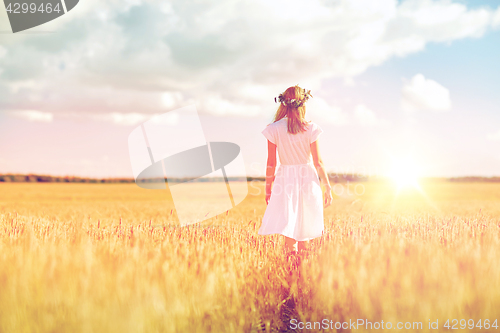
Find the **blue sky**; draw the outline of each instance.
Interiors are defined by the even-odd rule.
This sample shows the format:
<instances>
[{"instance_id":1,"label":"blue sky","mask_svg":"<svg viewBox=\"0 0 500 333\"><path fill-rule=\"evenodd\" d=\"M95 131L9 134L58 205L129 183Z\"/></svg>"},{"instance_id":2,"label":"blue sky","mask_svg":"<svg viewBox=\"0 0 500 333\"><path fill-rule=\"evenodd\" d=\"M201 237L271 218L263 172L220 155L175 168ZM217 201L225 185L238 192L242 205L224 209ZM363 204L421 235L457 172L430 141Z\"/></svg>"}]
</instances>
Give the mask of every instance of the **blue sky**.
<instances>
[{"instance_id":1,"label":"blue sky","mask_svg":"<svg viewBox=\"0 0 500 333\"><path fill-rule=\"evenodd\" d=\"M497 1L379 0L310 1L306 7L300 1L204 1L196 6L182 1L110 1L105 3L86 0L62 17L25 33L8 34L9 23L4 10L0 11L0 75L0 173L14 172L101 177L132 177L126 138L133 129L154 116L191 104L197 105L207 141L231 141L240 145L249 175L263 175L266 158L266 141L260 132L271 119L277 107L272 99L289 86L297 84L312 90L314 98L307 105L308 118L318 123L324 130L320 143L327 169L332 172L361 172L388 174L394 162L410 156L423 176L500 175L500 99L499 95L500 11Z\"/></svg>"},{"instance_id":2,"label":"blue sky","mask_svg":"<svg viewBox=\"0 0 500 333\"><path fill-rule=\"evenodd\" d=\"M491 176L500 174L498 159L500 155L499 142L490 140L487 136L498 131L500 120L500 80L500 67L497 59L500 59L500 33L495 31L487 33L484 37L459 40L446 44L430 44L422 51L403 58L393 58L379 66L370 68L355 80L367 85L345 86L337 78L328 83L332 90L339 90L340 95L355 91L357 100L350 104L361 102L373 106L379 116L395 121L401 133L392 133L389 139L397 139L410 145L427 140L432 140L421 149L430 152L437 150L422 163L427 165L429 175L442 176L485 175ZM399 110L401 79L411 77L416 73L422 73L450 89L453 109L444 113L432 113L426 112L410 116ZM373 140L380 137L379 132L359 139ZM436 162L443 164L441 168L435 167L433 173L430 165ZM408 137L411 131L418 133L416 137ZM358 165L367 158L359 157ZM403 154L404 146L395 154ZM443 161L442 153L448 158Z\"/></svg>"}]
</instances>

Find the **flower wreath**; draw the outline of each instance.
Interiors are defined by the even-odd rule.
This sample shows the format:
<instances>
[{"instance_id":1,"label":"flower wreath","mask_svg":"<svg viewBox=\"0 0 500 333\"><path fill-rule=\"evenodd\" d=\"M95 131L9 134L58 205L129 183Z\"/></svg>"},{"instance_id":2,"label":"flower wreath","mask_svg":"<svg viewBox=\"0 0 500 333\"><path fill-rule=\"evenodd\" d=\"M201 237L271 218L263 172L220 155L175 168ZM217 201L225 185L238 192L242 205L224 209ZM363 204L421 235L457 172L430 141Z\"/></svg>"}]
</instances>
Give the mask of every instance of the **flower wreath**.
<instances>
[{"instance_id":1,"label":"flower wreath","mask_svg":"<svg viewBox=\"0 0 500 333\"><path fill-rule=\"evenodd\" d=\"M304 91L304 97L302 100L296 99L288 99L283 96L283 94L281 94L276 98L275 96L275 102L277 103L279 99L279 101L282 105L287 106L292 106L296 108L300 107L311 97L313 97L310 90L307 90L303 89Z\"/></svg>"}]
</instances>

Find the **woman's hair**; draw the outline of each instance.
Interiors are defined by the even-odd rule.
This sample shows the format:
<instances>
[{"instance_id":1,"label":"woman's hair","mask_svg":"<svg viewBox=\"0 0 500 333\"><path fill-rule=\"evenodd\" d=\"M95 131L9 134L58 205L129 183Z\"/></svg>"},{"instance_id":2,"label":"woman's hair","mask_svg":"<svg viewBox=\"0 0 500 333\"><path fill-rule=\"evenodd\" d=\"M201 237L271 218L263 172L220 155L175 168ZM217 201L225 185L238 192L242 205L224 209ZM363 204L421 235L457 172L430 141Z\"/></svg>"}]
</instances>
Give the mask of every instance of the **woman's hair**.
<instances>
[{"instance_id":1,"label":"woman's hair","mask_svg":"<svg viewBox=\"0 0 500 333\"><path fill-rule=\"evenodd\" d=\"M274 122L278 121L286 116L288 117L287 124L287 128L289 133L295 134L306 130L309 122L305 120L305 102L310 95L310 92L303 89L297 85L288 88L286 91L279 96L280 104L274 118Z\"/></svg>"}]
</instances>

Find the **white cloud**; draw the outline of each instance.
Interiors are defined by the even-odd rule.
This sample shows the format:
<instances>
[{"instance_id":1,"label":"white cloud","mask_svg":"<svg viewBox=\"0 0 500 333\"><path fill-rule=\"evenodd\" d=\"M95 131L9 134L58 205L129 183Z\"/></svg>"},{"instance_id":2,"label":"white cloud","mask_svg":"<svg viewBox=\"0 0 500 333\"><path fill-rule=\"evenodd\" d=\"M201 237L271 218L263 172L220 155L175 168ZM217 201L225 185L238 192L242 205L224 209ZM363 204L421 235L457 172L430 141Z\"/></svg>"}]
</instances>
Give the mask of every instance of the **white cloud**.
<instances>
[{"instance_id":1,"label":"white cloud","mask_svg":"<svg viewBox=\"0 0 500 333\"><path fill-rule=\"evenodd\" d=\"M327 101L322 98L318 97L314 97L307 101L306 107L306 111L307 115L314 121L318 121L320 120L325 121L334 125L346 125L349 121L347 114L339 107L334 105L330 105Z\"/></svg>"},{"instance_id":2,"label":"white cloud","mask_svg":"<svg viewBox=\"0 0 500 333\"><path fill-rule=\"evenodd\" d=\"M389 123L385 120L379 119L376 115L374 111L373 111L363 104L359 104L354 108L354 113L355 117L362 126L373 127L371 126L386 125Z\"/></svg>"},{"instance_id":3,"label":"white cloud","mask_svg":"<svg viewBox=\"0 0 500 333\"><path fill-rule=\"evenodd\" d=\"M401 103L403 110L411 112L412 111L421 110L444 111L450 110L451 106L451 102L449 90L435 81L426 78L421 74L416 74L409 82L405 82L401 91L402 95L402 99Z\"/></svg>"},{"instance_id":4,"label":"white cloud","mask_svg":"<svg viewBox=\"0 0 500 333\"><path fill-rule=\"evenodd\" d=\"M4 47L0 45L0 58L4 57L7 53L7 49Z\"/></svg>"},{"instance_id":5,"label":"white cloud","mask_svg":"<svg viewBox=\"0 0 500 333\"><path fill-rule=\"evenodd\" d=\"M167 108L172 108L178 105L183 101L183 96L181 93L177 92L164 92L161 97L163 105Z\"/></svg>"},{"instance_id":6,"label":"white cloud","mask_svg":"<svg viewBox=\"0 0 500 333\"><path fill-rule=\"evenodd\" d=\"M101 121L109 122L114 124L128 126L135 125L141 123L152 117L145 114L137 113L133 113L123 114L125 113L111 112L113 113L101 114L92 116L92 118L96 120Z\"/></svg>"},{"instance_id":7,"label":"white cloud","mask_svg":"<svg viewBox=\"0 0 500 333\"><path fill-rule=\"evenodd\" d=\"M420 28L425 34L429 34L431 41L447 41L451 39L470 37L481 37L489 27L491 19L494 13L490 10L482 8L474 10L468 10L465 5L448 1L415 0L403 2L400 8L402 17L410 18L416 26Z\"/></svg>"},{"instance_id":8,"label":"white cloud","mask_svg":"<svg viewBox=\"0 0 500 333\"><path fill-rule=\"evenodd\" d=\"M368 126L372 126L376 124L377 120L374 112L366 107L365 105L361 104L357 105L354 111L355 116L359 122L363 125Z\"/></svg>"},{"instance_id":9,"label":"white cloud","mask_svg":"<svg viewBox=\"0 0 500 333\"><path fill-rule=\"evenodd\" d=\"M355 80L351 77L345 77L344 80L344 85L347 86L351 86L351 87L356 85L356 84Z\"/></svg>"},{"instance_id":10,"label":"white cloud","mask_svg":"<svg viewBox=\"0 0 500 333\"><path fill-rule=\"evenodd\" d=\"M125 113L113 112L111 113L93 115L89 116L90 118L98 121L102 121L111 123L117 125L130 126L142 123L153 118L162 114L155 114L129 113ZM166 124L170 125L174 125L178 123L179 114L173 112L169 112L161 118Z\"/></svg>"},{"instance_id":11,"label":"white cloud","mask_svg":"<svg viewBox=\"0 0 500 333\"><path fill-rule=\"evenodd\" d=\"M123 113L119 112L99 113L101 114L93 113L88 113L68 112L59 114L58 117L72 120L83 121L88 120L109 123L121 126L133 126L151 120L156 123L160 123L168 125L176 125L179 121L180 115L174 111L168 111L170 112L156 113L141 113L135 112ZM162 116L159 118L156 116Z\"/></svg>"},{"instance_id":12,"label":"white cloud","mask_svg":"<svg viewBox=\"0 0 500 333\"><path fill-rule=\"evenodd\" d=\"M37 81L33 79L29 79L27 80L21 80L13 82L9 84L10 92L10 93L15 94L19 92L19 91L23 89L26 91L34 92L35 91L40 91L42 87L41 85L36 82Z\"/></svg>"},{"instance_id":13,"label":"white cloud","mask_svg":"<svg viewBox=\"0 0 500 333\"><path fill-rule=\"evenodd\" d=\"M488 138L493 141L500 141L500 130L495 133L491 134L488 135Z\"/></svg>"},{"instance_id":14,"label":"white cloud","mask_svg":"<svg viewBox=\"0 0 500 333\"><path fill-rule=\"evenodd\" d=\"M229 115L230 116L238 115L243 117L252 116L258 115L262 113L262 109L259 106L246 103L238 100L232 101L228 99L223 98L218 95L215 94L211 95L206 95L200 98L198 103L204 111L213 115L225 116Z\"/></svg>"},{"instance_id":15,"label":"white cloud","mask_svg":"<svg viewBox=\"0 0 500 333\"><path fill-rule=\"evenodd\" d=\"M36 110L21 110L19 111L11 111L7 113L10 114L10 115L16 117L27 120L31 122L52 122L53 120L53 114L49 112L44 112Z\"/></svg>"},{"instance_id":16,"label":"white cloud","mask_svg":"<svg viewBox=\"0 0 500 333\"><path fill-rule=\"evenodd\" d=\"M250 2L229 0L200 4L177 0L166 3L159 0L125 2L118 0L103 1L87 0L81 2L68 14L43 26L43 30L57 30L57 34L25 34L6 40L1 49L0 66L3 70L0 78L0 95L0 108L15 109L22 103L28 103L26 107L35 109L42 103L50 101L51 111L56 114L70 111L85 112L97 109L107 113L159 113L183 103L198 103L200 113L262 115L269 109L269 101L291 84L301 83L309 89L320 88L323 79L334 77L345 78L347 83L370 67L379 65L393 57L400 57L423 50L428 42L447 42L468 37L478 37L493 26L500 24L500 10L470 9L464 5L447 1L409 0L401 2L391 0L309 1L306 6L301 2L259 0ZM341 112L337 110L328 116L334 124L341 122ZM29 98L35 93L40 98Z\"/></svg>"},{"instance_id":17,"label":"white cloud","mask_svg":"<svg viewBox=\"0 0 500 333\"><path fill-rule=\"evenodd\" d=\"M493 27L497 28L500 27L500 8L498 8L495 13L493 17L492 23Z\"/></svg>"}]
</instances>

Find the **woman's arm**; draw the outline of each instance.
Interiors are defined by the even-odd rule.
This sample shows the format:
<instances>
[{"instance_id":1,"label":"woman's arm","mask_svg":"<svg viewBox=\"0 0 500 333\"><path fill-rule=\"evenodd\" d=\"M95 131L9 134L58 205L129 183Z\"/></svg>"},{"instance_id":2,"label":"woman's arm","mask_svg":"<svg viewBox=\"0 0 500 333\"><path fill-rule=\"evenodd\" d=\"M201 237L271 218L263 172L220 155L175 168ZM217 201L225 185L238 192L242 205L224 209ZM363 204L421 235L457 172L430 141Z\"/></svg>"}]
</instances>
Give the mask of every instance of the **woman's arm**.
<instances>
[{"instance_id":1,"label":"woman's arm","mask_svg":"<svg viewBox=\"0 0 500 333\"><path fill-rule=\"evenodd\" d=\"M314 165L317 171L321 181L325 184L326 188L325 195L325 207L327 207L331 204L332 200L331 186L319 151L319 139L311 143L311 152L313 159Z\"/></svg>"},{"instance_id":2,"label":"woman's arm","mask_svg":"<svg viewBox=\"0 0 500 333\"><path fill-rule=\"evenodd\" d=\"M276 159L276 149L277 149L276 145L271 142L268 139L268 153L266 173L266 204L268 204L271 195L272 185L275 178L275 171L277 162Z\"/></svg>"}]
</instances>

